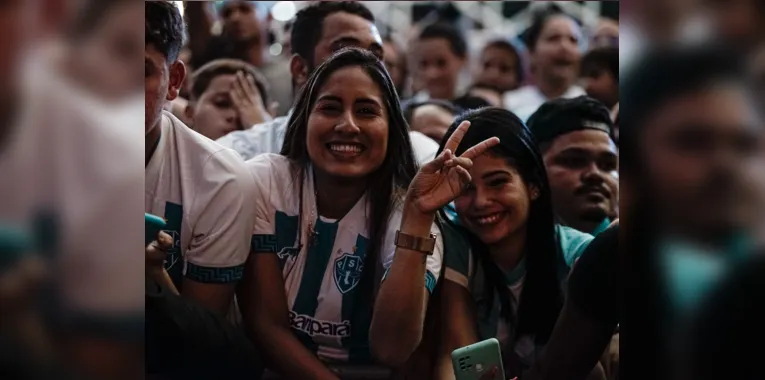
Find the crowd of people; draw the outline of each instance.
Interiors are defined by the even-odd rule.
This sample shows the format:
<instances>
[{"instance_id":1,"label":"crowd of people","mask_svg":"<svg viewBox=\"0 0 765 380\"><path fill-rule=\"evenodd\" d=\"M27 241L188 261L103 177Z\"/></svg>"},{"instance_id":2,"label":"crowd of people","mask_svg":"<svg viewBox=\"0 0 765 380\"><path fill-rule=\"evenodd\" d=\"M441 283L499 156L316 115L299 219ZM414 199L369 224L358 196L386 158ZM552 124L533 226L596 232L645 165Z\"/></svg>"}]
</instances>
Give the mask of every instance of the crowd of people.
<instances>
[{"instance_id":1,"label":"crowd of people","mask_svg":"<svg viewBox=\"0 0 765 380\"><path fill-rule=\"evenodd\" d=\"M299 379L454 379L451 351L492 337L501 341L504 371L508 378L543 378L543 372L530 373L550 339L564 303L569 272L596 236L619 223L618 147L615 120L618 102L618 48L609 28L587 40L578 21L555 6L538 13L521 39L491 39L474 58L459 27L440 20L423 27L405 49L379 33L371 10L357 1L313 2L302 8L288 24L289 58L279 64L289 67L289 77L278 76L264 58L264 34L254 2L226 1L216 9L223 28L219 35L211 34L212 16L204 4L186 3L185 22L174 3L146 1L146 135L145 212L166 218L167 227L147 249L147 310L165 298L190 304L169 317L155 310L160 329L147 319L147 374L172 378L199 365L187 349L205 357L202 343L168 344L167 319L177 319L186 343L194 333L184 319L208 319L213 326L195 336L217 333L206 366L195 373L215 373L222 379L254 375L264 368L264 378ZM603 356L585 364L587 379L618 378L618 343L609 347L610 337L598 349ZM294 100L282 115L270 91L288 80ZM169 350L187 358L175 369L165 355ZM459 78L469 67L474 69L472 84L461 87ZM617 247L613 237L600 248L613 254Z\"/></svg>"}]
</instances>

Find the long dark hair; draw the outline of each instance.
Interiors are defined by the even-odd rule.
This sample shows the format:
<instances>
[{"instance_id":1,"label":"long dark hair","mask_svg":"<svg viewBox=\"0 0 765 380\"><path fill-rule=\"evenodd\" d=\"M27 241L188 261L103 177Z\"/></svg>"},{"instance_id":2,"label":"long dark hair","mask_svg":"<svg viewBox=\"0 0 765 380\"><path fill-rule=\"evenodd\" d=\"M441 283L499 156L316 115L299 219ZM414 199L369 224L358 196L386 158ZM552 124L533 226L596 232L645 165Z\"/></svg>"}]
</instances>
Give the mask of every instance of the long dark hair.
<instances>
[{"instance_id":1,"label":"long dark hair","mask_svg":"<svg viewBox=\"0 0 765 380\"><path fill-rule=\"evenodd\" d=\"M532 134L520 119L510 111L495 107L488 107L464 113L458 117L448 130L439 149L439 153L461 122L467 120L472 124L454 154L460 155L473 146L490 137L499 137L500 143L490 149L488 153L504 159L517 170L527 185L537 187L540 197L531 201L527 225L527 236L525 250L526 273L523 290L519 301L517 324L514 328L513 341L519 336L534 335L537 343L544 344L549 338L563 303L563 296L558 274L562 252L557 236L550 189L542 156L534 141ZM502 315L509 320L513 320L510 300L512 296L507 287L503 273L490 258L488 247L473 235L468 233L471 245L486 274L487 280L485 286L492 302L485 303L487 313L493 306L493 295L495 291L499 294L502 307Z\"/></svg>"},{"instance_id":2,"label":"long dark hair","mask_svg":"<svg viewBox=\"0 0 765 380\"><path fill-rule=\"evenodd\" d=\"M289 121L281 153L299 167L300 185L310 162L306 141L308 120L318 93L327 80L334 72L347 67L361 67L380 88L388 114L388 145L385 159L380 167L369 175L367 201L371 209L367 227L370 234L371 248L365 259L364 272L359 286L361 298L365 293L371 295L374 290L377 264L392 210L396 207L403 193L415 176L417 169L408 132L408 126L403 116L396 89L382 62L370 52L355 48L348 48L342 50L320 65L312 74L296 99L293 113ZM364 330L358 334L368 334Z\"/></svg>"}]
</instances>

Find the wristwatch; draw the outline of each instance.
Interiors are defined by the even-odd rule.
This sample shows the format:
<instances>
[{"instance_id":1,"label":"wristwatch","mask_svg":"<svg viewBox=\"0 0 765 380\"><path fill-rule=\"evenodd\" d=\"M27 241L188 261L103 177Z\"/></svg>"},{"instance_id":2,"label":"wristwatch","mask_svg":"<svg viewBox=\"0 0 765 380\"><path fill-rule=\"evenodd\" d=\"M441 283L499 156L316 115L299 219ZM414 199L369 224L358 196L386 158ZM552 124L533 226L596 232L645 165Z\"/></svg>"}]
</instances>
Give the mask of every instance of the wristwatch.
<instances>
[{"instance_id":1,"label":"wristwatch","mask_svg":"<svg viewBox=\"0 0 765 380\"><path fill-rule=\"evenodd\" d=\"M399 230L396 234L394 243L396 247L407 249L424 253L431 256L433 253L436 241L436 235L431 233L428 237L417 237L404 233Z\"/></svg>"}]
</instances>

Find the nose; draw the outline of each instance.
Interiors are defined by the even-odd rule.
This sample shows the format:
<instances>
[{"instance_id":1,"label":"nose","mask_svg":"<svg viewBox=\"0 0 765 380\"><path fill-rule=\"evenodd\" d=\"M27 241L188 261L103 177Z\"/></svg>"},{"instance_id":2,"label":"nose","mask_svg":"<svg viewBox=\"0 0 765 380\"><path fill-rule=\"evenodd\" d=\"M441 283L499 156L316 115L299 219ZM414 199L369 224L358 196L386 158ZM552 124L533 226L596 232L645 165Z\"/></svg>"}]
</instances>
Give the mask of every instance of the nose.
<instances>
[{"instance_id":1,"label":"nose","mask_svg":"<svg viewBox=\"0 0 765 380\"><path fill-rule=\"evenodd\" d=\"M334 130L338 133L343 134L359 134L360 130L352 114L351 110L344 112L342 117L335 126Z\"/></svg>"},{"instance_id":2,"label":"nose","mask_svg":"<svg viewBox=\"0 0 765 380\"><path fill-rule=\"evenodd\" d=\"M432 81L438 79L440 75L440 70L434 65L432 65L428 67L423 71L423 74L427 81Z\"/></svg>"},{"instance_id":3,"label":"nose","mask_svg":"<svg viewBox=\"0 0 765 380\"><path fill-rule=\"evenodd\" d=\"M475 188L473 200L472 204L474 208L479 210L485 208L486 208L492 204L492 200L489 193L484 190L480 186L476 186Z\"/></svg>"},{"instance_id":4,"label":"nose","mask_svg":"<svg viewBox=\"0 0 765 380\"><path fill-rule=\"evenodd\" d=\"M597 185L602 184L605 180L606 173L599 168L596 162L592 161L583 169L581 178L583 183L593 185Z\"/></svg>"}]
</instances>

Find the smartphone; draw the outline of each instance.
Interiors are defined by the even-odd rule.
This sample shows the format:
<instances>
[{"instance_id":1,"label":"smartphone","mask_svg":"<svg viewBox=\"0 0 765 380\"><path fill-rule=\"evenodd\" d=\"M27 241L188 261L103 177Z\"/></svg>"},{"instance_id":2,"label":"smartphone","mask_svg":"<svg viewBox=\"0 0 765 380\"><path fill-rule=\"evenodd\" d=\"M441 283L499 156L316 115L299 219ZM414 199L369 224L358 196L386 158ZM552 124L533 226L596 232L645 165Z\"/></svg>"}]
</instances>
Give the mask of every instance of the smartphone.
<instances>
[{"instance_id":1,"label":"smartphone","mask_svg":"<svg viewBox=\"0 0 765 380\"><path fill-rule=\"evenodd\" d=\"M11 267L22 258L23 255L34 249L31 236L21 229L8 225L0 225L0 273Z\"/></svg>"},{"instance_id":2,"label":"smartphone","mask_svg":"<svg viewBox=\"0 0 765 380\"><path fill-rule=\"evenodd\" d=\"M487 380L481 377L495 366L499 369L491 380L505 380L505 377L499 341L495 338L492 338L464 347L454 350L451 355L456 380Z\"/></svg>"},{"instance_id":3,"label":"smartphone","mask_svg":"<svg viewBox=\"0 0 765 380\"><path fill-rule=\"evenodd\" d=\"M166 227L166 223L164 219L158 216L147 213L145 213L145 245L149 245L152 241L156 240L159 232Z\"/></svg>"}]
</instances>

